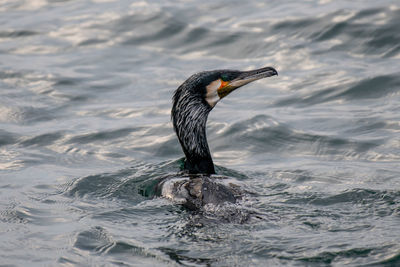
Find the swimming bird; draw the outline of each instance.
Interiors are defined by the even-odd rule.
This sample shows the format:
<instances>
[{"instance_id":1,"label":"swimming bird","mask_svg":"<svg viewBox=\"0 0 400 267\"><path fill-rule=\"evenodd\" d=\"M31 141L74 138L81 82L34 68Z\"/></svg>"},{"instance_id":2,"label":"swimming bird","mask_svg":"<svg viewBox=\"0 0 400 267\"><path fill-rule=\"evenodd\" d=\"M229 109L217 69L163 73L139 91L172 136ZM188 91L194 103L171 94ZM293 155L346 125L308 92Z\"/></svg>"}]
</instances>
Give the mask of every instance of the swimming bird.
<instances>
[{"instance_id":1,"label":"swimming bird","mask_svg":"<svg viewBox=\"0 0 400 267\"><path fill-rule=\"evenodd\" d=\"M210 203L218 204L222 202L235 202L237 195L237 187L222 184L220 179L216 179L216 177L210 175L215 174L215 170L206 137L206 124L209 113L216 105L219 101L235 90L251 82L264 78L278 75L277 71L271 67L266 67L249 71L227 70L219 70L205 71L195 74L190 77L177 88L173 96L173 104L171 114L173 126L185 156L184 168L189 175L182 179L171 179L162 183L161 186L162 195L175 200L179 199L181 203L192 209L196 209Z\"/></svg>"}]
</instances>

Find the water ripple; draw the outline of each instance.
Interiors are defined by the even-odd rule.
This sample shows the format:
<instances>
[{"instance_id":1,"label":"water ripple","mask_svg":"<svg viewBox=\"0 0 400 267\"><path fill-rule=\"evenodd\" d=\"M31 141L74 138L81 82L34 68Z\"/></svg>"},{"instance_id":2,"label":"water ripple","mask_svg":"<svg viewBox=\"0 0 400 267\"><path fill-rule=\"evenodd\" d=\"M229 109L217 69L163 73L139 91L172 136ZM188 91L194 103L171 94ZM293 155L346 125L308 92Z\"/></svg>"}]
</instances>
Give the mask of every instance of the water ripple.
<instances>
[{"instance_id":1,"label":"water ripple","mask_svg":"<svg viewBox=\"0 0 400 267\"><path fill-rule=\"evenodd\" d=\"M333 87L329 87L324 89L320 89L307 95L294 96L284 99L279 100L274 104L278 106L299 105L318 105L333 101L356 101L366 99L372 99L388 97L392 97L398 95L400 84L400 80L398 74L394 74L390 75L384 75L366 78L356 82L353 82L337 85Z\"/></svg>"},{"instance_id":2,"label":"water ripple","mask_svg":"<svg viewBox=\"0 0 400 267\"><path fill-rule=\"evenodd\" d=\"M259 115L248 120L236 123L226 128L216 142L218 143L217 150L229 148L231 142L235 142L236 145L247 151L251 151L255 153L273 153L280 152L293 153L306 155L307 154L312 154L320 156L325 156L344 155L357 158L362 157L369 151L374 149L382 144L383 140L376 139L364 140L350 140L342 137L328 136L307 133L292 129L287 125L275 122L271 126L271 121L269 117L263 115ZM251 139L251 144L247 141Z\"/></svg>"},{"instance_id":3,"label":"water ripple","mask_svg":"<svg viewBox=\"0 0 400 267\"><path fill-rule=\"evenodd\" d=\"M399 265L399 230L400 207L399 183L400 141L399 105L400 13L399 3L391 0L374 1L324 0L298 1L178 1L84 0L80 1L6 0L0 3L0 183L1 264L12 266L41 265L128 265L219 265L223 266L338 265ZM252 193L236 206L206 207L202 214L189 212L171 201L155 196L155 184L167 176L175 177L180 169L183 154L170 122L171 95L187 77L198 71L223 68L250 69L268 65L276 67L280 73L278 77L252 83L223 99L210 114L207 135L217 172L243 184Z\"/></svg>"}]
</instances>

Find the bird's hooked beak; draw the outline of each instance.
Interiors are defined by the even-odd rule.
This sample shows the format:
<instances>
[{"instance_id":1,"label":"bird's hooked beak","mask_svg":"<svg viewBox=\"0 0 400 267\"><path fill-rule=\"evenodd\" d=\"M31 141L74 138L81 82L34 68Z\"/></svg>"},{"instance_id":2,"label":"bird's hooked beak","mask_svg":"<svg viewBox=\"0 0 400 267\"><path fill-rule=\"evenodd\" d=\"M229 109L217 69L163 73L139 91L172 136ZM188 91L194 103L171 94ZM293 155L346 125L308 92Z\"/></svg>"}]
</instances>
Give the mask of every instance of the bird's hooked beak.
<instances>
[{"instance_id":1,"label":"bird's hooked beak","mask_svg":"<svg viewBox=\"0 0 400 267\"><path fill-rule=\"evenodd\" d=\"M270 77L276 75L278 75L278 73L274 68L270 67L266 67L258 69L249 71L245 71L241 72L238 76L230 81L221 81L221 84L217 91L219 98L221 99L236 89L251 82L264 78Z\"/></svg>"},{"instance_id":2,"label":"bird's hooked beak","mask_svg":"<svg viewBox=\"0 0 400 267\"><path fill-rule=\"evenodd\" d=\"M211 107L214 107L218 101L236 89L251 82L264 78L273 76L278 74L274 68L270 67L265 67L259 69L248 71L234 71L226 70L222 71L221 77L214 81L209 84L206 88L206 94L205 99Z\"/></svg>"}]
</instances>

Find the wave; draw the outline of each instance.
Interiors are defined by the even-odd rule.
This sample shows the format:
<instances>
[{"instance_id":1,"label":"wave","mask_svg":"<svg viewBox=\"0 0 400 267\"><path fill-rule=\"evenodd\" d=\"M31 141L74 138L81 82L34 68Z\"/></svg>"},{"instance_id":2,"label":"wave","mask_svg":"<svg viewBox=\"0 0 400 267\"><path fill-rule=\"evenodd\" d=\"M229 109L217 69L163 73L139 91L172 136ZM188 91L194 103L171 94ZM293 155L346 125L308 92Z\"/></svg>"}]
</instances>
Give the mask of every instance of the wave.
<instances>
[{"instance_id":1,"label":"wave","mask_svg":"<svg viewBox=\"0 0 400 267\"><path fill-rule=\"evenodd\" d=\"M217 144L216 151L230 149L232 143L235 143L236 149L250 151L254 153L294 153L298 155L312 155L323 156L344 155L356 157L362 157L364 153L381 145L382 141L378 139L364 140L348 139L344 137L323 135L319 134L311 134L293 129L288 125L278 122L265 115L258 115L248 120L243 121L227 126L217 138L213 142Z\"/></svg>"},{"instance_id":2,"label":"wave","mask_svg":"<svg viewBox=\"0 0 400 267\"><path fill-rule=\"evenodd\" d=\"M381 215L387 216L393 213L396 208L393 204L400 199L400 192L383 190L384 191L368 189L356 188L355 189L347 190L343 192L333 195L329 196L321 195L316 195L312 194L297 198L295 194L285 201L286 203L299 204L307 204L319 206L327 206L339 204L351 204L355 205L359 204L363 204L380 206L380 209L389 208L386 213Z\"/></svg>"},{"instance_id":3,"label":"wave","mask_svg":"<svg viewBox=\"0 0 400 267\"><path fill-rule=\"evenodd\" d=\"M287 106L304 106L324 104L325 103L335 101L354 101L366 99L373 99L389 97L398 94L400 90L400 79L398 74L391 74L387 75L378 75L374 77L367 77L355 82L350 82L323 89L316 90L306 95L296 95L275 101L275 105L280 107Z\"/></svg>"},{"instance_id":4,"label":"wave","mask_svg":"<svg viewBox=\"0 0 400 267\"><path fill-rule=\"evenodd\" d=\"M338 44L329 47L329 51L352 51L358 53L372 55L380 55L386 57L394 57L398 55L400 51L400 35L398 35L397 26L400 22L400 11L388 8L376 8L361 10L357 12L351 11L345 9L336 11L313 18L301 18L283 21L273 25L273 32L292 37L301 38L305 38L311 43L325 42L329 40L341 40ZM321 51L316 51L316 53L321 53ZM326 48L325 52L329 52Z\"/></svg>"}]
</instances>

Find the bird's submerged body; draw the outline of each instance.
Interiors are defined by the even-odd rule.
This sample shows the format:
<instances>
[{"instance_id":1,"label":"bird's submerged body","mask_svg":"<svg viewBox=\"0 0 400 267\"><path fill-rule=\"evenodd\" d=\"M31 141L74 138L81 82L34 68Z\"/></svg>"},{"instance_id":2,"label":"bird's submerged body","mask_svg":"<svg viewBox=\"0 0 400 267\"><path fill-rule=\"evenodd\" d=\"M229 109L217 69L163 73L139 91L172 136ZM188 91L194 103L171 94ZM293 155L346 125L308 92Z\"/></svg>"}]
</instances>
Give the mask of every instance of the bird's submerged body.
<instances>
[{"instance_id":1,"label":"bird's submerged body","mask_svg":"<svg viewBox=\"0 0 400 267\"><path fill-rule=\"evenodd\" d=\"M259 79L277 75L276 69L268 67L250 71L222 70L208 71L195 74L188 78L175 92L173 98L173 104L171 115L174 128L185 155L184 169L186 174L184 176L165 180L158 185L160 194L166 197L177 201L192 209L197 209L207 204L219 204L225 202L229 202L234 203L240 197L241 193L236 185L223 183L223 179L216 178L214 165L206 138L206 124L209 112L214 108L218 101L236 89L246 84Z\"/></svg>"},{"instance_id":2,"label":"bird's submerged body","mask_svg":"<svg viewBox=\"0 0 400 267\"><path fill-rule=\"evenodd\" d=\"M232 183L232 181L226 177L217 175L191 174L181 174L183 175L168 178L159 183L157 190L159 194L178 203L191 210L198 210L208 204L217 205L225 202L234 203L242 197L242 191L236 182Z\"/></svg>"}]
</instances>

